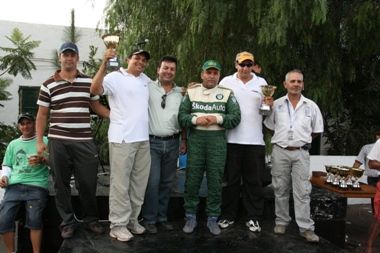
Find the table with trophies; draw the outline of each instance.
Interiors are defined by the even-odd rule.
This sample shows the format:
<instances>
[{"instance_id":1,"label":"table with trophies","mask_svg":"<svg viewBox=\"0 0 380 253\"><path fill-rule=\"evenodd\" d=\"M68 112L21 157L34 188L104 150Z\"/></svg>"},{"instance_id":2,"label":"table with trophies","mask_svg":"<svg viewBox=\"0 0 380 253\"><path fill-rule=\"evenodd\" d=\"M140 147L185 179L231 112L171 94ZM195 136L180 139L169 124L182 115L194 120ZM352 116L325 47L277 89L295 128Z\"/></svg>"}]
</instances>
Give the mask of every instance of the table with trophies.
<instances>
[{"instance_id":1,"label":"table with trophies","mask_svg":"<svg viewBox=\"0 0 380 253\"><path fill-rule=\"evenodd\" d=\"M359 182L359 179L364 175L364 170L360 168L355 168L347 166L335 165L325 165L325 167L327 174L321 173L314 173L311 178L311 182L313 185L341 195L348 198L373 198L377 189L373 186Z\"/></svg>"},{"instance_id":2,"label":"table with trophies","mask_svg":"<svg viewBox=\"0 0 380 253\"><path fill-rule=\"evenodd\" d=\"M370 198L374 197L376 191L375 187L359 182L359 179L364 175L364 170L360 168L353 168L348 166L336 165L325 165L326 172L320 171L314 171L310 180L313 186L311 197L311 213L312 217L315 222L316 233L324 238L337 245L344 248L348 239L346 231L346 217L348 202L348 198Z\"/></svg>"}]
</instances>

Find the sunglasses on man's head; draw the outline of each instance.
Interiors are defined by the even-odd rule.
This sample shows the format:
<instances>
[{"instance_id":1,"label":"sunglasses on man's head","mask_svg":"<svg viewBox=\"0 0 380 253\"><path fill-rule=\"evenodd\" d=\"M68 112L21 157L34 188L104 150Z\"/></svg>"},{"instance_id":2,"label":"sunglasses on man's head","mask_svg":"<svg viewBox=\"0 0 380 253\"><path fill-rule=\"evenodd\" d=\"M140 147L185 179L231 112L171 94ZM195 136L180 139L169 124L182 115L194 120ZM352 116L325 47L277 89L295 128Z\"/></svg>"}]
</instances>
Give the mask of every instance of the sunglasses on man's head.
<instances>
[{"instance_id":1,"label":"sunglasses on man's head","mask_svg":"<svg viewBox=\"0 0 380 253\"><path fill-rule=\"evenodd\" d=\"M251 67L255 64L251 63L239 63L238 65L243 68L246 67Z\"/></svg>"},{"instance_id":2,"label":"sunglasses on man's head","mask_svg":"<svg viewBox=\"0 0 380 253\"><path fill-rule=\"evenodd\" d=\"M161 106L164 110L166 105L166 100L167 94L166 94L162 95L161 99L162 97Z\"/></svg>"}]
</instances>

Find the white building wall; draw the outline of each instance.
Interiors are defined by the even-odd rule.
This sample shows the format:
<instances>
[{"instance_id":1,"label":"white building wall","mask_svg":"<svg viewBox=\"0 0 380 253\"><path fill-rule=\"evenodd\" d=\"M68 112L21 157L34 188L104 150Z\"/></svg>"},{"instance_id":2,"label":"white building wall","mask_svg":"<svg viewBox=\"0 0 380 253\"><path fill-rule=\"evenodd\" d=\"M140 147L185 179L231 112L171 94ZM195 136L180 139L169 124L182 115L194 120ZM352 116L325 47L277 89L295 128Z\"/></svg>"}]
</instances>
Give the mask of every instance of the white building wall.
<instances>
[{"instance_id":1,"label":"white building wall","mask_svg":"<svg viewBox=\"0 0 380 253\"><path fill-rule=\"evenodd\" d=\"M65 26L60 26L35 24L7 21L0 21L0 46L5 47L11 47L12 43L4 36L10 36L14 28L18 28L23 33L24 37L30 36L30 40L35 40L40 41L40 46L33 50L34 54L33 61L37 69L31 72L33 78L29 80L23 78L19 75L15 77L7 74L0 77L3 78L9 78L13 80L11 84L7 89L12 95L12 99L7 101L0 101L5 106L0 108L0 122L7 124L12 124L16 122L19 111L19 102L18 91L20 86L39 86L50 76L54 73L55 68L52 62L54 57L54 52L59 49L60 46L63 42ZM80 61L84 61L88 60L90 50L88 46L92 45L99 48L96 57L101 58L105 47L99 35L94 29L76 27L81 35L78 44ZM0 56L4 56L4 52L0 51ZM81 65L77 67L81 70L82 66Z\"/></svg>"}]
</instances>

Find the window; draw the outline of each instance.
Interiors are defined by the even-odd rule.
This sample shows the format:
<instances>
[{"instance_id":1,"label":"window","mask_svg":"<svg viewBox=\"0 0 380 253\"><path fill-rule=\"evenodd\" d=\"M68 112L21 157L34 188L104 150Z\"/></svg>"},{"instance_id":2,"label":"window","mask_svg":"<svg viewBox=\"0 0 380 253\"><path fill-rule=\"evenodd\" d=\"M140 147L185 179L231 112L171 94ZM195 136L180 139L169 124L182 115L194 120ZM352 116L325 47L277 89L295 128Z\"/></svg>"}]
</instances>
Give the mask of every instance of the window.
<instances>
[{"instance_id":1,"label":"window","mask_svg":"<svg viewBox=\"0 0 380 253\"><path fill-rule=\"evenodd\" d=\"M20 86L19 89L19 113L29 112L30 113L36 116L38 108L37 101L39 93L40 87L41 86Z\"/></svg>"}]
</instances>

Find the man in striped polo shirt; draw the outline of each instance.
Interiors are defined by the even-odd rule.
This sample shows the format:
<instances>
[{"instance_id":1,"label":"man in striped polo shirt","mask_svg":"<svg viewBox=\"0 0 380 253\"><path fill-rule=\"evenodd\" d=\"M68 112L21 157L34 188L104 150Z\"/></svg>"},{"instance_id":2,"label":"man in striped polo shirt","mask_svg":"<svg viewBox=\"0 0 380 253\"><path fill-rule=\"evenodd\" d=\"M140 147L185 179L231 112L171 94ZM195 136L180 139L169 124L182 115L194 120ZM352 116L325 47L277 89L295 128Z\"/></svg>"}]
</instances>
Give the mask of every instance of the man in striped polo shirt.
<instances>
[{"instance_id":1,"label":"man in striped polo shirt","mask_svg":"<svg viewBox=\"0 0 380 253\"><path fill-rule=\"evenodd\" d=\"M41 155L48 149L42 140L48 119L50 120L48 136L49 140L48 147L50 164L53 173L55 193L56 207L62 219L61 228L61 237L66 238L72 237L77 227L77 223L71 202L70 180L73 173L74 174L81 204L82 218L86 228L98 234L103 233L104 229L98 222L98 217L96 197L97 174L98 168L98 156L97 149L93 141L90 123L90 108L103 117L109 117L109 110L99 103L99 97L90 94L91 78L77 71L77 65L79 61L79 52L77 47L74 43L68 42L60 46L59 57L61 68L57 71L41 85L39 96L37 103L39 107L36 122L37 146L38 154Z\"/></svg>"}]
</instances>

